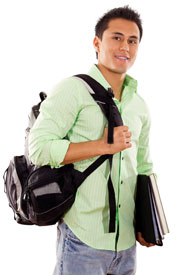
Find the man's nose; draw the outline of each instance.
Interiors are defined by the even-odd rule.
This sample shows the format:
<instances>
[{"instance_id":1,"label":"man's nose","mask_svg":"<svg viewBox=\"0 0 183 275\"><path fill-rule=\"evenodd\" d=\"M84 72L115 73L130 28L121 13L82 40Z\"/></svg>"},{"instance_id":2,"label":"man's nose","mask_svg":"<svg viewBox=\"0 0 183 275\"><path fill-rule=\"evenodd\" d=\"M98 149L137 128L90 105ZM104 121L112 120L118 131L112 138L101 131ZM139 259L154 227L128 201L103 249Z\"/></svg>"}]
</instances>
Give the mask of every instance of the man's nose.
<instances>
[{"instance_id":1,"label":"man's nose","mask_svg":"<svg viewBox=\"0 0 183 275\"><path fill-rule=\"evenodd\" d=\"M122 50L127 51L129 51L129 46L128 41L125 40L121 42L120 47L121 52Z\"/></svg>"}]
</instances>

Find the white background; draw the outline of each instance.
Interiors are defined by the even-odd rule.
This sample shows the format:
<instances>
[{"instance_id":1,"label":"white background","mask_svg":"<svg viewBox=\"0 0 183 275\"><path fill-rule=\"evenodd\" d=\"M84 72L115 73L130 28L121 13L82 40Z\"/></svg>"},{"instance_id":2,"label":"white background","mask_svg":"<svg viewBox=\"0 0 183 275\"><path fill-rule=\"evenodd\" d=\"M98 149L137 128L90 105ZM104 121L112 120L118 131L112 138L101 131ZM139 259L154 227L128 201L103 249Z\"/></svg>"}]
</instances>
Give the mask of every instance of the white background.
<instances>
[{"instance_id":1,"label":"white background","mask_svg":"<svg viewBox=\"0 0 183 275\"><path fill-rule=\"evenodd\" d=\"M13 213L9 207L6 196L3 192L3 184L2 175L13 155L22 155L24 148L24 130L27 125L27 116L32 105L39 101L38 95L41 90L48 92L50 88L63 78L78 73L87 73L92 64L96 62L94 49L92 43L94 35L94 27L98 18L105 12L110 9L128 4L139 12L143 20L144 35L140 46L137 61L128 73L138 80L138 92L145 100L149 107L152 119L151 138L151 154L154 164L154 170L158 175L158 182L161 195L171 233L166 236L163 247L146 248L138 245L137 255L138 261L137 275L152 275L156 274L177 275L183 274L182 265L182 246L183 242L182 227L183 181L182 174L183 170L182 155L183 151L182 110L183 103L182 90L182 65L183 57L182 48L183 44L182 33L182 16L181 1L138 1L134 0L124 1L86 1L30 0L8 0L0 2L0 48L0 94L0 130L0 173L1 177L0 194L0 274L5 275L15 274L22 275L51 275L54 267L55 261L56 226L47 227L27 226L18 225L13 219Z\"/></svg>"}]
</instances>

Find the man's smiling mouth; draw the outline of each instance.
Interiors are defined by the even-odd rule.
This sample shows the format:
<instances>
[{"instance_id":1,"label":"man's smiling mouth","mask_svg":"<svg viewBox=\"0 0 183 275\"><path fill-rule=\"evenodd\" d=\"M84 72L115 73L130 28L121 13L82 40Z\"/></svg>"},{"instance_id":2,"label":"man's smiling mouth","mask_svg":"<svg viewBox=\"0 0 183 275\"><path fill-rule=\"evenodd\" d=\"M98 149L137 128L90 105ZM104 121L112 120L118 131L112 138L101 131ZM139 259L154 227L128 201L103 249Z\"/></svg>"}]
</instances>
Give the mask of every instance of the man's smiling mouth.
<instances>
[{"instance_id":1,"label":"man's smiling mouth","mask_svg":"<svg viewBox=\"0 0 183 275\"><path fill-rule=\"evenodd\" d=\"M118 59L123 60L129 60L129 57L123 56L114 56Z\"/></svg>"}]
</instances>

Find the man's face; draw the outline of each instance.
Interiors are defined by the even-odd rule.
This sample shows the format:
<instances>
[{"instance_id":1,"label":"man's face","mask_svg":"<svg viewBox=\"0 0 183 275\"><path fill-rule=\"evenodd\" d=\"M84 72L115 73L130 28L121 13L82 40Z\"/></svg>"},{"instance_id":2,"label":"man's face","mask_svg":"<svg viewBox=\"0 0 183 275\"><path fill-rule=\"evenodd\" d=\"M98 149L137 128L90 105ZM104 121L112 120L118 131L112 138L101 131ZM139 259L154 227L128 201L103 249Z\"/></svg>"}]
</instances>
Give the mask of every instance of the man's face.
<instances>
[{"instance_id":1,"label":"man's face","mask_svg":"<svg viewBox=\"0 0 183 275\"><path fill-rule=\"evenodd\" d=\"M133 64L136 58L137 53L139 44L140 32L138 27L135 22L123 19L113 19L109 21L108 28L104 31L103 35L102 40L97 37L94 38L94 45L95 49L98 53L98 64L106 70L115 73L120 74L124 74Z\"/></svg>"}]
</instances>

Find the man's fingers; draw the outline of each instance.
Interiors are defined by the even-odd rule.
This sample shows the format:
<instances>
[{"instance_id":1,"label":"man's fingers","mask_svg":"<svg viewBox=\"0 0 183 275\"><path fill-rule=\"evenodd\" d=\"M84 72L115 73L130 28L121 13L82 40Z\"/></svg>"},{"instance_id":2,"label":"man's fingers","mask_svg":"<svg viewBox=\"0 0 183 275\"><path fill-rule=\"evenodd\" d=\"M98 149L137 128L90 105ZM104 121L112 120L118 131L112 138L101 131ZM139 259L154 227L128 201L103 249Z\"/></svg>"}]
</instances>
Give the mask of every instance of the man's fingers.
<instances>
[{"instance_id":1,"label":"man's fingers","mask_svg":"<svg viewBox=\"0 0 183 275\"><path fill-rule=\"evenodd\" d=\"M127 132L129 130L128 126L121 126L124 132Z\"/></svg>"},{"instance_id":2,"label":"man's fingers","mask_svg":"<svg viewBox=\"0 0 183 275\"><path fill-rule=\"evenodd\" d=\"M132 133L131 132L127 132L126 135L127 139L128 138L132 136Z\"/></svg>"},{"instance_id":3,"label":"man's fingers","mask_svg":"<svg viewBox=\"0 0 183 275\"><path fill-rule=\"evenodd\" d=\"M113 129L117 129L114 131L116 131L122 135L126 136L127 137L131 137L132 133L128 131L130 130L129 129L128 126L118 126ZM108 127L105 127L104 130L105 132L108 131Z\"/></svg>"},{"instance_id":4,"label":"man's fingers","mask_svg":"<svg viewBox=\"0 0 183 275\"><path fill-rule=\"evenodd\" d=\"M130 143L126 143L126 149L129 148L133 147L132 146L132 144Z\"/></svg>"},{"instance_id":5,"label":"man's fingers","mask_svg":"<svg viewBox=\"0 0 183 275\"><path fill-rule=\"evenodd\" d=\"M141 233L139 231L137 234L137 239L142 246L150 247L155 246L154 244L146 242L144 238L143 238Z\"/></svg>"},{"instance_id":6,"label":"man's fingers","mask_svg":"<svg viewBox=\"0 0 183 275\"><path fill-rule=\"evenodd\" d=\"M154 246L154 244L148 243L144 240L140 239L142 240L139 240L140 244L143 246L150 247Z\"/></svg>"},{"instance_id":7,"label":"man's fingers","mask_svg":"<svg viewBox=\"0 0 183 275\"><path fill-rule=\"evenodd\" d=\"M131 142L131 138L126 138L125 141L126 143L130 143Z\"/></svg>"},{"instance_id":8,"label":"man's fingers","mask_svg":"<svg viewBox=\"0 0 183 275\"><path fill-rule=\"evenodd\" d=\"M128 126L118 126L114 128L118 129L120 132L128 132L129 129Z\"/></svg>"}]
</instances>

